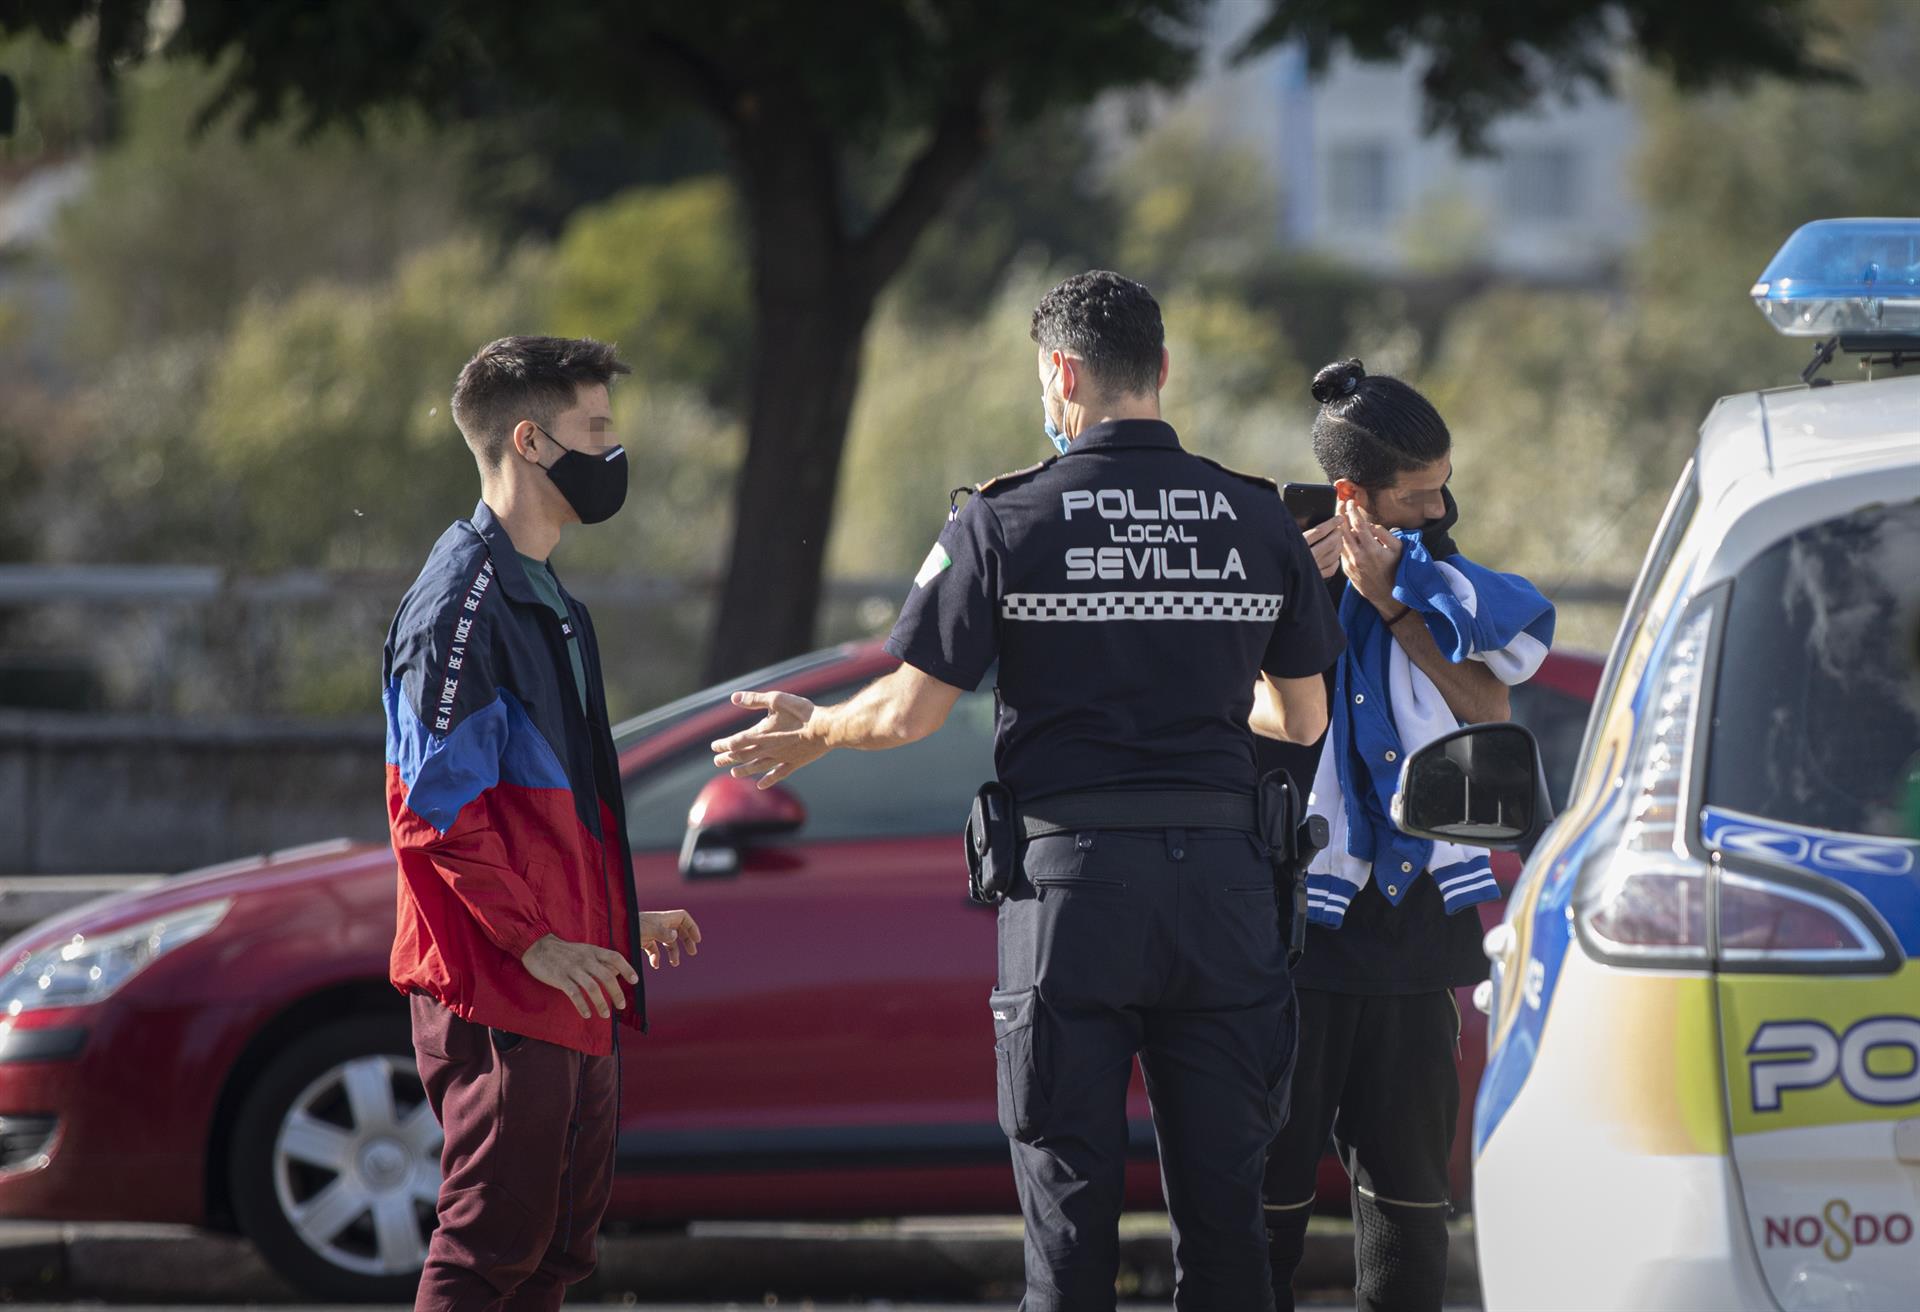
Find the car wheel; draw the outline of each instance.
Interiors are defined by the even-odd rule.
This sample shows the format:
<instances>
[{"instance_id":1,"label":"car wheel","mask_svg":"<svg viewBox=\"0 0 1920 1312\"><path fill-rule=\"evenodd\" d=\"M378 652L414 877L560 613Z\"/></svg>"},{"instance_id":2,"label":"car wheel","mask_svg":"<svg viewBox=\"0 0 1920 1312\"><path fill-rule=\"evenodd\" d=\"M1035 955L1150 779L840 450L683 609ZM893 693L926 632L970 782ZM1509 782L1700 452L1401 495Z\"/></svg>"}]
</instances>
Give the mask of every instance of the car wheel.
<instances>
[{"instance_id":1,"label":"car wheel","mask_svg":"<svg viewBox=\"0 0 1920 1312\"><path fill-rule=\"evenodd\" d=\"M423 1094L405 1016L365 1016L324 1026L297 1040L270 1063L249 1092L236 1119L230 1155L230 1184L239 1223L275 1270L304 1293L345 1300L411 1301L435 1223L442 1132Z\"/></svg>"}]
</instances>

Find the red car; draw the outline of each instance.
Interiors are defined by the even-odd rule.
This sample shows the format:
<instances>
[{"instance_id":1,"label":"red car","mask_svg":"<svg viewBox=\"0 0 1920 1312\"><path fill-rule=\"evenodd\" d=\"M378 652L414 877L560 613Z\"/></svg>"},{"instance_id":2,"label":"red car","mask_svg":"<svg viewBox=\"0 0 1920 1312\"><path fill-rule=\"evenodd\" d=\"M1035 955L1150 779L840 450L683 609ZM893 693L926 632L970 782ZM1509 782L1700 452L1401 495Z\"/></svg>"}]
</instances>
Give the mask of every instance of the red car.
<instances>
[{"instance_id":1,"label":"red car","mask_svg":"<svg viewBox=\"0 0 1920 1312\"><path fill-rule=\"evenodd\" d=\"M994 914L967 900L958 832L971 793L991 773L992 693L964 695L941 734L893 753L833 753L784 786L762 792L714 772L706 744L744 721L721 690L699 694L629 722L617 731L642 906L693 908L706 936L699 958L648 977L653 1034L628 1043L613 1220L651 1225L717 1218L858 1217L1015 1211L1006 1144L996 1124L992 1033L985 1003L995 963ZM403 998L385 981L396 899L390 851L342 842L224 866L81 907L16 938L0 955L0 1159L0 1216L70 1220L177 1222L243 1230L292 1283L321 1296L399 1298L409 1291L433 1223L440 1138L414 1070ZM1556 655L1513 700L1554 764L1572 760L1600 667L1590 658ZM836 700L894 665L875 643L829 650L739 682ZM1146 1101L1135 1080L1130 1205L1160 1205ZM1484 1058L1480 1015L1466 1007L1463 1119ZM1322 1197L1345 1199L1343 1176L1330 1158ZM1467 1189L1465 1125L1456 1164L1456 1191Z\"/></svg>"}]
</instances>

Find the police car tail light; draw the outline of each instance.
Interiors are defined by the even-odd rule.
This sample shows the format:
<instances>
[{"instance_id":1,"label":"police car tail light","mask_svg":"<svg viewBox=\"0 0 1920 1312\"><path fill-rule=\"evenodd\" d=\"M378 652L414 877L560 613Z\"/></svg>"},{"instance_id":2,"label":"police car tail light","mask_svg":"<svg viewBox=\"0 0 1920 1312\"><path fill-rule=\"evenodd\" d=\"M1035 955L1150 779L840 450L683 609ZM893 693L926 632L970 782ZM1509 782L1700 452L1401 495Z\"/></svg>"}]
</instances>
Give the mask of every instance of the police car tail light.
<instances>
[{"instance_id":1,"label":"police car tail light","mask_svg":"<svg viewBox=\"0 0 1920 1312\"><path fill-rule=\"evenodd\" d=\"M1788 336L1852 338L1920 335L1920 219L1822 219L1803 226L1789 237L1749 293L1759 310L1778 331Z\"/></svg>"},{"instance_id":2,"label":"police car tail light","mask_svg":"<svg viewBox=\"0 0 1920 1312\"><path fill-rule=\"evenodd\" d=\"M1705 866L1673 860L1648 862L1623 851L1614 857L1583 908L1583 927L1590 942L1609 957L1658 964L1705 961L1707 945L1707 884Z\"/></svg>"},{"instance_id":3,"label":"police car tail light","mask_svg":"<svg viewBox=\"0 0 1920 1312\"><path fill-rule=\"evenodd\" d=\"M1579 914L1587 941L1603 955L1630 963L1677 964L1705 960L1707 951L1707 865L1686 855L1684 809L1694 757L1695 725L1714 612L1704 607L1682 622L1653 681L1641 725L1621 778L1627 795L1625 821L1617 843L1601 848L1582 889Z\"/></svg>"},{"instance_id":4,"label":"police car tail light","mask_svg":"<svg viewBox=\"0 0 1920 1312\"><path fill-rule=\"evenodd\" d=\"M1860 913L1839 898L1814 889L1752 873L1722 868L1718 883L1719 961L1725 965L1778 969L1797 964L1829 963L1838 966L1881 962L1887 953Z\"/></svg>"}]
</instances>

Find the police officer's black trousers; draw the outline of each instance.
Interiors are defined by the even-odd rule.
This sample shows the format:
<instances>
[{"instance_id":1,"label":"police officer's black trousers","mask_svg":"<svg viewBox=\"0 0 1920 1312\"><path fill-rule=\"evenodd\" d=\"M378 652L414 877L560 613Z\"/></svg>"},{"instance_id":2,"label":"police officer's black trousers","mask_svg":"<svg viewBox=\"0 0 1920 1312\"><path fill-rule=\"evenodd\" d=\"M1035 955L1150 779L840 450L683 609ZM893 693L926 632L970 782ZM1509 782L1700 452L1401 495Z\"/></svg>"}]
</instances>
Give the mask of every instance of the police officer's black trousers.
<instances>
[{"instance_id":1,"label":"police officer's black trousers","mask_svg":"<svg viewBox=\"0 0 1920 1312\"><path fill-rule=\"evenodd\" d=\"M1293 1000L1266 851L1250 835L1224 830L1102 831L1038 838L1027 845L1016 890L999 911L999 986L993 994L1000 1121L1009 1138L1026 1227L1027 1312L1086 1312L1113 1309L1129 1134L1126 1095L1136 1054L1145 1072L1172 1226L1179 1312L1265 1312L1273 1306L1260 1192L1268 1145L1284 1117L1296 1038Z\"/></svg>"}]
</instances>

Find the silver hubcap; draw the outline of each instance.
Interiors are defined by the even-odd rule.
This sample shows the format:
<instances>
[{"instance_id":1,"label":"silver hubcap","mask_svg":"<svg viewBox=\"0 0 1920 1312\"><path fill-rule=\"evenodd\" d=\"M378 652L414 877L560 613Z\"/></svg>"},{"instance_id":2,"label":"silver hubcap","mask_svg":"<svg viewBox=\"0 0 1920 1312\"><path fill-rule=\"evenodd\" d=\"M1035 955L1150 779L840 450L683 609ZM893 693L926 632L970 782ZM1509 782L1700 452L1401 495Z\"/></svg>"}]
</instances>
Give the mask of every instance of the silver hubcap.
<instances>
[{"instance_id":1,"label":"silver hubcap","mask_svg":"<svg viewBox=\"0 0 1920 1312\"><path fill-rule=\"evenodd\" d=\"M440 1180L441 1128L433 1116L412 1061L392 1055L374 1055L348 1061L319 1076L295 1099L284 1116L273 1151L275 1187L281 1208L298 1235L314 1252L335 1266L369 1276L405 1275L421 1270L433 1225Z\"/></svg>"}]
</instances>

